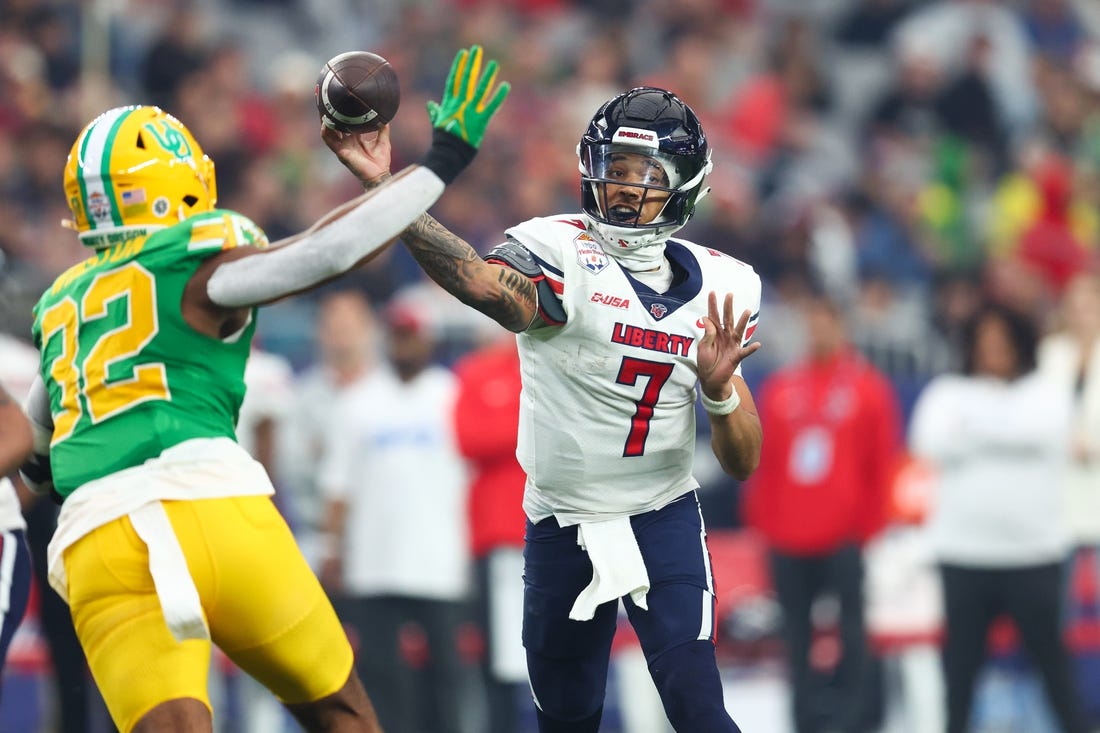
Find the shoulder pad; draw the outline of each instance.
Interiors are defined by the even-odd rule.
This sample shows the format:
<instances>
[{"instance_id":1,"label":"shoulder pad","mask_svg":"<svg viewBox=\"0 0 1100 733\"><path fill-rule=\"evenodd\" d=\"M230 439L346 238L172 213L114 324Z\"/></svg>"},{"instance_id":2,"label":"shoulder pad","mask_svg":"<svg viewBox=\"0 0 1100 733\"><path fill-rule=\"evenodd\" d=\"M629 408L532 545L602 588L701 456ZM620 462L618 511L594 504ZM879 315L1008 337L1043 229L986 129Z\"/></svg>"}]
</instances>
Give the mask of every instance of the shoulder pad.
<instances>
[{"instance_id":1,"label":"shoulder pad","mask_svg":"<svg viewBox=\"0 0 1100 733\"><path fill-rule=\"evenodd\" d=\"M541 277L543 273L541 268L530 251L516 240L510 238L493 248L485 257L485 261L495 261L506 265L531 278Z\"/></svg>"},{"instance_id":2,"label":"shoulder pad","mask_svg":"<svg viewBox=\"0 0 1100 733\"><path fill-rule=\"evenodd\" d=\"M514 239L510 238L493 248L485 257L485 261L499 263L511 268L531 279L535 283L538 296L539 312L545 322L551 325L561 325L568 319L560 300L533 254L522 244Z\"/></svg>"}]
</instances>

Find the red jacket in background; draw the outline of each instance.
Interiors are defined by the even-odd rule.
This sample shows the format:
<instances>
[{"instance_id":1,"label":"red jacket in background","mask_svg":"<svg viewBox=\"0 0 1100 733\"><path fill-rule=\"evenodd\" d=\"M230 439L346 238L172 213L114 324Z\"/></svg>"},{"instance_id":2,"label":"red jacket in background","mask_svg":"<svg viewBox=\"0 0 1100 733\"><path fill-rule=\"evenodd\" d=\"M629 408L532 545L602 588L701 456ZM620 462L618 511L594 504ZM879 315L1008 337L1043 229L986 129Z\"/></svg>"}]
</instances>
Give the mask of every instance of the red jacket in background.
<instances>
[{"instance_id":1,"label":"red jacket in background","mask_svg":"<svg viewBox=\"0 0 1100 733\"><path fill-rule=\"evenodd\" d=\"M460 385L455 408L456 433L460 452L470 461L472 476L468 502L471 550L475 557L482 557L498 545L523 546L525 524L522 500L526 476L516 458L521 383L519 357L513 340L507 340L467 354L453 366Z\"/></svg>"},{"instance_id":2,"label":"red jacket in background","mask_svg":"<svg viewBox=\"0 0 1100 733\"><path fill-rule=\"evenodd\" d=\"M885 525L893 471L901 448L902 422L896 395L888 379L854 351L846 351L827 361L803 363L777 372L764 382L757 403L764 434L760 465L747 485L744 508L745 522L761 531L770 545L781 552L797 555L827 553L850 541L862 544Z\"/></svg>"}]
</instances>

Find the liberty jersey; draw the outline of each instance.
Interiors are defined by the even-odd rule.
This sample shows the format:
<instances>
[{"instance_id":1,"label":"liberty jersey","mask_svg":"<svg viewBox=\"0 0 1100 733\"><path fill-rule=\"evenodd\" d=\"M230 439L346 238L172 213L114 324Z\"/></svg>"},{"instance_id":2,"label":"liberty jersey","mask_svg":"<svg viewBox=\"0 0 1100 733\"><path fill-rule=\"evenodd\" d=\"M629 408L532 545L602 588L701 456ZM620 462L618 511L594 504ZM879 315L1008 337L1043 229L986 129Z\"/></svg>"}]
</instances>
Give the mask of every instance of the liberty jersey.
<instances>
[{"instance_id":1,"label":"liberty jersey","mask_svg":"<svg viewBox=\"0 0 1100 733\"><path fill-rule=\"evenodd\" d=\"M660 507L698 485L691 472L695 447L696 357L711 290L722 300L726 293L733 293L735 317L748 309L752 315L744 337L747 342L757 323L761 292L760 279L749 266L718 251L681 240L669 240L664 250L673 270L672 284L661 294L635 278L606 253L588 231L582 215L534 219L507 230L507 236L531 252L557 302L547 304L548 288L540 288L540 308L546 321L563 321L550 327L530 329L518 337L523 383L517 455L528 476L523 507L534 523L552 514L565 524L635 514Z\"/></svg>"},{"instance_id":2,"label":"liberty jersey","mask_svg":"<svg viewBox=\"0 0 1100 733\"><path fill-rule=\"evenodd\" d=\"M48 391L54 423L50 455L55 489L63 497L90 481L142 463L189 438L235 437L234 427L245 389L243 375L255 326L253 316L242 331L222 340L195 331L184 319L180 308L185 287L203 261L222 250L241 245L266 246L266 237L251 221L233 212L216 210L196 216L145 237L127 238L61 274L36 305L33 338L41 353L41 374Z\"/></svg>"}]
</instances>

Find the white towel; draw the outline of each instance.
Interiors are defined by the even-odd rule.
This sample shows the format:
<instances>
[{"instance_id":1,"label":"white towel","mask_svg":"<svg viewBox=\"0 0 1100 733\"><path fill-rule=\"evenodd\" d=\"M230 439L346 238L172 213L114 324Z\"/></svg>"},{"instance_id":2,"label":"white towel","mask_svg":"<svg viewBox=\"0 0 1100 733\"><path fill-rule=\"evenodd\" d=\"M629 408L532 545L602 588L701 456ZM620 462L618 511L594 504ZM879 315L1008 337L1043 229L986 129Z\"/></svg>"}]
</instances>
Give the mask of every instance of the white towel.
<instances>
[{"instance_id":1,"label":"white towel","mask_svg":"<svg viewBox=\"0 0 1100 733\"><path fill-rule=\"evenodd\" d=\"M189 639L210 639L198 593L179 542L161 502L155 500L130 513L129 517L135 531L148 547L149 568L167 625L176 640L180 642Z\"/></svg>"},{"instance_id":2,"label":"white towel","mask_svg":"<svg viewBox=\"0 0 1100 733\"><path fill-rule=\"evenodd\" d=\"M570 619L582 621L592 619L598 605L629 594L636 605L643 609L647 609L646 595L650 587L649 577L628 516L597 522L586 522L578 525L578 544L587 551L593 566L593 580L579 594L569 614Z\"/></svg>"}]
</instances>

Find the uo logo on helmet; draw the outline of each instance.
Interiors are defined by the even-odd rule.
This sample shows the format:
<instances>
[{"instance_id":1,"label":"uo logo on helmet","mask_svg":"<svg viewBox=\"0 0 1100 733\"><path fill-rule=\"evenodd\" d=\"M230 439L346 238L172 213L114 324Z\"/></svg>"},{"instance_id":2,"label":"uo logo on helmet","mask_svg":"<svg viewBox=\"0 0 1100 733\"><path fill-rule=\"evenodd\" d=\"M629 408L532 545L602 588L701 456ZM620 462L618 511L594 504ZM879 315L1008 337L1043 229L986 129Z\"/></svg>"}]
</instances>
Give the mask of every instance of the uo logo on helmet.
<instances>
[{"instance_id":1,"label":"uo logo on helmet","mask_svg":"<svg viewBox=\"0 0 1100 733\"><path fill-rule=\"evenodd\" d=\"M148 123L143 126L164 150L182 160L193 159L193 152L186 138L176 129L163 120L159 120L160 130L155 122Z\"/></svg>"}]
</instances>

